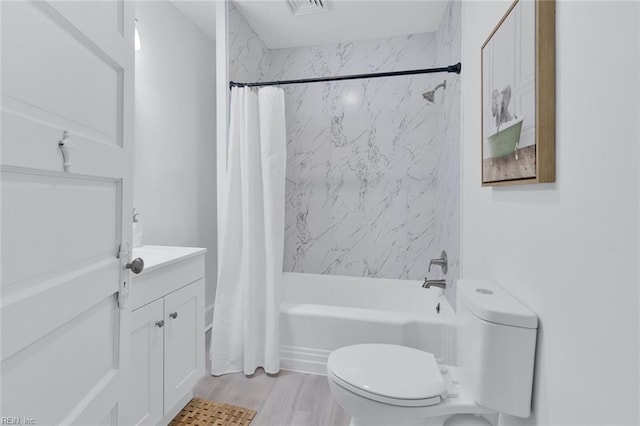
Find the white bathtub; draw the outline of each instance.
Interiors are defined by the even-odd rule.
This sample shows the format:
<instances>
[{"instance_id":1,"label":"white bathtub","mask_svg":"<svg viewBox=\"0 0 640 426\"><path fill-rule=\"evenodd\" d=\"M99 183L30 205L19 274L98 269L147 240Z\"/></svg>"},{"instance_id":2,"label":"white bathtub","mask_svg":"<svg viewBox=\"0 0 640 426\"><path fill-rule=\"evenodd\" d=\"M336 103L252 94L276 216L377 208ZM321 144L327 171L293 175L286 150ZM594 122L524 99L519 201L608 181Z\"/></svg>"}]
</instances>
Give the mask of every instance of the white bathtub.
<instances>
[{"instance_id":1,"label":"white bathtub","mask_svg":"<svg viewBox=\"0 0 640 426\"><path fill-rule=\"evenodd\" d=\"M332 351L343 346L361 343L391 343L404 345L432 352L441 362L454 363L455 314L439 288L423 289L420 281L395 280L298 273L285 273L281 311L280 339L281 368L291 370L325 375L327 358ZM440 313L435 311L440 303Z\"/></svg>"}]
</instances>

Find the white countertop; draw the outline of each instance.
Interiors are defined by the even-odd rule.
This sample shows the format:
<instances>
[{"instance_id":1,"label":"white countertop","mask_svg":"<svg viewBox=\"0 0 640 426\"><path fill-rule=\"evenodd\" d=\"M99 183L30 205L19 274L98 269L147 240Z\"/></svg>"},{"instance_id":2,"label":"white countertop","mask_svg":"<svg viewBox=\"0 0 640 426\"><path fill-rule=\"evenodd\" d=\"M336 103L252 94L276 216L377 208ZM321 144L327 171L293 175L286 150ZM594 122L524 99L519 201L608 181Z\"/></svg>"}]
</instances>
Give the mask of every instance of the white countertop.
<instances>
[{"instance_id":1,"label":"white countertop","mask_svg":"<svg viewBox=\"0 0 640 426\"><path fill-rule=\"evenodd\" d=\"M132 259L139 257L143 259L144 263L144 270L138 275L142 275L155 269L195 256L206 253L206 248L182 247L144 245L133 249Z\"/></svg>"}]
</instances>

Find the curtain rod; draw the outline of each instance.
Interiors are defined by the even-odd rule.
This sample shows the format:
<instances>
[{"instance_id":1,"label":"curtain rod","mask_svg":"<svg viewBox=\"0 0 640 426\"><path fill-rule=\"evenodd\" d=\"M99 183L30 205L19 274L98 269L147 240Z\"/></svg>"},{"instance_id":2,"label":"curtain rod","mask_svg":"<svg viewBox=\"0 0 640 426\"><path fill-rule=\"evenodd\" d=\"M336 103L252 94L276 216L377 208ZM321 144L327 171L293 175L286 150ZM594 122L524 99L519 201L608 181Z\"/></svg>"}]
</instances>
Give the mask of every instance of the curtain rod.
<instances>
[{"instance_id":1,"label":"curtain rod","mask_svg":"<svg viewBox=\"0 0 640 426\"><path fill-rule=\"evenodd\" d=\"M343 76L325 77L292 80L272 81L263 82L243 83L230 81L229 85L230 88L237 87L247 87L270 86L294 84L300 84L320 82L340 81L344 80L363 79L398 76L404 75L427 74L432 73L447 72L460 74L461 70L461 63L459 63L445 67L398 71L377 73L365 74L347 75Z\"/></svg>"}]
</instances>

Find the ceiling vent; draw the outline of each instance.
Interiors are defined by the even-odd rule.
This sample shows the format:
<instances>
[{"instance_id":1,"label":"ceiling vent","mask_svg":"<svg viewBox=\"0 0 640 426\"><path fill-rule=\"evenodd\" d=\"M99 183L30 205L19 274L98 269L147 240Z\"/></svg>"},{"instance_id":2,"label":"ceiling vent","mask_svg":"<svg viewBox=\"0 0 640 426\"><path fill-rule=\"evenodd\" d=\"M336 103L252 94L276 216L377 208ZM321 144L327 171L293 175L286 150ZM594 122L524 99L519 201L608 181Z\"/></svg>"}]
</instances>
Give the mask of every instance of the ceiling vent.
<instances>
[{"instance_id":1,"label":"ceiling vent","mask_svg":"<svg viewBox=\"0 0 640 426\"><path fill-rule=\"evenodd\" d=\"M288 0L289 3L295 16L299 16L323 12L327 10L326 6L326 2L322 0Z\"/></svg>"}]
</instances>

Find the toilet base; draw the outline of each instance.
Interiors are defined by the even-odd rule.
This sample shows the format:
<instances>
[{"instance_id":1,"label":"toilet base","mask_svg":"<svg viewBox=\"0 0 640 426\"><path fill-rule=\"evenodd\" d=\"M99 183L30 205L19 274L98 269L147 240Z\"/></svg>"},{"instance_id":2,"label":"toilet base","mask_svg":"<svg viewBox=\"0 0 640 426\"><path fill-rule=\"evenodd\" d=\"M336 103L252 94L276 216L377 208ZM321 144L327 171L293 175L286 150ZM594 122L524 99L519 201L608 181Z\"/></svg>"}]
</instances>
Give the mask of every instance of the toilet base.
<instances>
[{"instance_id":1,"label":"toilet base","mask_svg":"<svg viewBox=\"0 0 640 426\"><path fill-rule=\"evenodd\" d=\"M372 423L371 419L362 420L356 419L352 417L350 422L350 426L395 426L444 426L446 421L449 416L440 416L435 418L423 419L417 419L414 421L408 420L388 422L383 421L379 423Z\"/></svg>"},{"instance_id":2,"label":"toilet base","mask_svg":"<svg viewBox=\"0 0 640 426\"><path fill-rule=\"evenodd\" d=\"M444 422L444 426L497 426L498 424L499 414L457 414L452 416L451 416Z\"/></svg>"},{"instance_id":3,"label":"toilet base","mask_svg":"<svg viewBox=\"0 0 640 426\"><path fill-rule=\"evenodd\" d=\"M352 426L475 426L496 426L498 422L498 412L477 405L461 386L458 396L451 398L445 398L441 403L423 407L410 407L390 405L372 400L353 393L339 385L329 375L328 380L331 391L338 404L342 407L352 416L350 424ZM456 367L449 367L454 372Z\"/></svg>"},{"instance_id":4,"label":"toilet base","mask_svg":"<svg viewBox=\"0 0 640 426\"><path fill-rule=\"evenodd\" d=\"M448 416L441 416L428 419L421 419L414 422L409 421L398 423L394 421L393 426L496 426L498 423L498 414L490 415L460 414ZM350 426L391 426L391 423L372 423L371 420L360 420L352 418L350 422Z\"/></svg>"}]
</instances>

